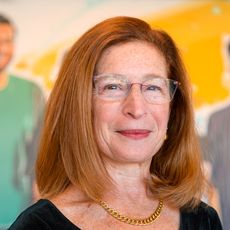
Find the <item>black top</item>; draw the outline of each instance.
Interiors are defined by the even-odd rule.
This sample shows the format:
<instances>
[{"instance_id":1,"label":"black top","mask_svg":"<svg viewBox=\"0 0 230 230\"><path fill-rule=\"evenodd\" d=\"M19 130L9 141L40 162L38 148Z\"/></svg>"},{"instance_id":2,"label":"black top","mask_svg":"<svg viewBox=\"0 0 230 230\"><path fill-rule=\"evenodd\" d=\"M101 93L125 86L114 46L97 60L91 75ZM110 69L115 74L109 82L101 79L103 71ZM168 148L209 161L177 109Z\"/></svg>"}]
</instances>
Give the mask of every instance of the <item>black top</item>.
<instances>
[{"instance_id":1,"label":"black top","mask_svg":"<svg viewBox=\"0 0 230 230\"><path fill-rule=\"evenodd\" d=\"M56 208L54 204L48 200L42 199L27 209L21 214L11 226L8 230L61 230L65 229L72 230L81 230L69 220ZM179 230L222 230L222 228L219 217L214 209L202 202L201 202L197 209L192 211L180 211L180 226Z\"/></svg>"}]
</instances>

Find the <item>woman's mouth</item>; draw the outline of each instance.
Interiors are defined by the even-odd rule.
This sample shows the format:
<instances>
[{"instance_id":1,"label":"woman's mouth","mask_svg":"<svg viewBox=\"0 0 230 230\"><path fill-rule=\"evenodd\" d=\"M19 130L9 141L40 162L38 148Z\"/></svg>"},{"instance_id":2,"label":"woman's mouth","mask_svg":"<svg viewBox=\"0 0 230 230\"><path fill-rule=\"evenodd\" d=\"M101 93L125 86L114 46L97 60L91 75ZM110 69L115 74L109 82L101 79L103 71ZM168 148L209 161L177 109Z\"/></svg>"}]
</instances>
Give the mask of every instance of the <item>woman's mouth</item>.
<instances>
[{"instance_id":1,"label":"woman's mouth","mask_svg":"<svg viewBox=\"0 0 230 230\"><path fill-rule=\"evenodd\" d=\"M150 130L140 129L133 129L129 130L124 130L116 131L120 134L128 138L134 139L136 140L143 139L149 136L151 132Z\"/></svg>"}]
</instances>

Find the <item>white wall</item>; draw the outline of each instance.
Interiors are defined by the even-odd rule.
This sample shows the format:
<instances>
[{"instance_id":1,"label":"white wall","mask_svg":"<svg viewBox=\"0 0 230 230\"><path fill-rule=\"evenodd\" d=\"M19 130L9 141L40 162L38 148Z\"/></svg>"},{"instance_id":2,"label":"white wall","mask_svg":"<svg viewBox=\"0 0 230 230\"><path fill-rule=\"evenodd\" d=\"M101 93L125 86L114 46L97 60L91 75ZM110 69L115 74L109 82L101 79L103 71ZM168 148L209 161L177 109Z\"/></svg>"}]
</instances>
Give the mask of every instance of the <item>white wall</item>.
<instances>
[{"instance_id":1,"label":"white wall","mask_svg":"<svg viewBox=\"0 0 230 230\"><path fill-rule=\"evenodd\" d=\"M139 16L150 13L158 12L166 8L192 2L191 0L0 0L0 13L3 13L10 17L16 24L18 31L16 43L16 53L13 62L18 59L22 55L31 52L41 52L48 47L53 45L59 42L81 34L91 26L102 19L112 16L122 15Z\"/></svg>"}]
</instances>

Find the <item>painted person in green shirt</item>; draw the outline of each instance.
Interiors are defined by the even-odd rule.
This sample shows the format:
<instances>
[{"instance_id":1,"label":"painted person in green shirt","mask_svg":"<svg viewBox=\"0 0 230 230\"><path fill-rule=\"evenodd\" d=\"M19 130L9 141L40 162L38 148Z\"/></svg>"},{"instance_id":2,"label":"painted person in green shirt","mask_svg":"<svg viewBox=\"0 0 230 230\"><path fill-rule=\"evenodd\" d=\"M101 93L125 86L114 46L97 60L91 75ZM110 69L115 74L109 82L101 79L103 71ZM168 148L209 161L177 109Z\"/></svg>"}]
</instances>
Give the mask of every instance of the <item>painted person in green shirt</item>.
<instances>
[{"instance_id":1,"label":"painted person in green shirt","mask_svg":"<svg viewBox=\"0 0 230 230\"><path fill-rule=\"evenodd\" d=\"M15 28L12 22L6 17L0 14L0 176L0 230L7 228L14 220L19 213L31 203L32 199L33 168L33 163L36 157L37 145L39 138L39 133L42 117L42 113L45 102L43 94L41 89L38 85L31 81L9 74L7 69L14 53L14 48Z\"/></svg>"}]
</instances>

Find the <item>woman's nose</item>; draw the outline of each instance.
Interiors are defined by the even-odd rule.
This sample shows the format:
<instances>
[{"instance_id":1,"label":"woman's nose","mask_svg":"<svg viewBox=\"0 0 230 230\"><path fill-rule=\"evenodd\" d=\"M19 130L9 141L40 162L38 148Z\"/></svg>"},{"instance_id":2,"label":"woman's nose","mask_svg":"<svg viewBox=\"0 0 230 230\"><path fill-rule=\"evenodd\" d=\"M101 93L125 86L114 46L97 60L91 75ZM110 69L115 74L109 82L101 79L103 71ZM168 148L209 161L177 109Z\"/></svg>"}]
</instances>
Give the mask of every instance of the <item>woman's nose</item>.
<instances>
[{"instance_id":1,"label":"woman's nose","mask_svg":"<svg viewBox=\"0 0 230 230\"><path fill-rule=\"evenodd\" d=\"M127 116L131 117L135 119L138 119L145 115L147 112L147 104L145 99L142 94L140 84L133 84L127 96L124 101L123 108L123 113Z\"/></svg>"}]
</instances>

